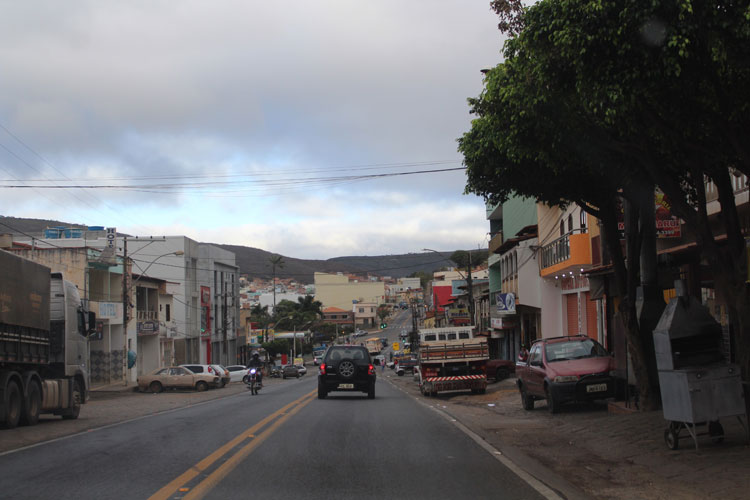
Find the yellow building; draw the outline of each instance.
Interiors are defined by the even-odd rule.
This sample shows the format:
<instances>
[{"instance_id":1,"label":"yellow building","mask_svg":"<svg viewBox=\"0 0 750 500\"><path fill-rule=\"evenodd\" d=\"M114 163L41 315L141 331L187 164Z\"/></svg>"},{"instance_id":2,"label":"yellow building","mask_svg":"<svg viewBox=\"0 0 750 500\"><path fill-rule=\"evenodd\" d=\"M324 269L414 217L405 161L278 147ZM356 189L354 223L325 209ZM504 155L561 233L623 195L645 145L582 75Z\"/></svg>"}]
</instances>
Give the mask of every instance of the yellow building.
<instances>
[{"instance_id":1,"label":"yellow building","mask_svg":"<svg viewBox=\"0 0 750 500\"><path fill-rule=\"evenodd\" d=\"M314 276L315 290L315 299L321 302L324 307L336 307L347 310L353 310L353 300L362 303L373 303L378 305L383 303L385 299L385 283L377 281L350 281L348 276L340 274L332 274L315 272Z\"/></svg>"}]
</instances>

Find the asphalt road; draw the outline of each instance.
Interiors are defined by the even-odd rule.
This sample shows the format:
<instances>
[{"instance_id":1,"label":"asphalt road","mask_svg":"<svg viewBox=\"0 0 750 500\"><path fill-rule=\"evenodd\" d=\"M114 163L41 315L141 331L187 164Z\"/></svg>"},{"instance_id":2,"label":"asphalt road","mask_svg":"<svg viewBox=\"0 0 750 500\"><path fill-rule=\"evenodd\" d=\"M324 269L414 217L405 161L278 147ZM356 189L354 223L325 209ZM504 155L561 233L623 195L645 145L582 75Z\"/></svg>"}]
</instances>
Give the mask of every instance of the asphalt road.
<instances>
[{"instance_id":1,"label":"asphalt road","mask_svg":"<svg viewBox=\"0 0 750 500\"><path fill-rule=\"evenodd\" d=\"M376 386L376 399L368 400L364 394L333 393L325 400L317 400L315 371L303 377L266 387L257 397L244 393L79 434L0 456L0 498L68 499L152 499L199 498L244 499L252 497L279 498L542 498L539 494L441 414L421 404L380 378Z\"/></svg>"}]
</instances>

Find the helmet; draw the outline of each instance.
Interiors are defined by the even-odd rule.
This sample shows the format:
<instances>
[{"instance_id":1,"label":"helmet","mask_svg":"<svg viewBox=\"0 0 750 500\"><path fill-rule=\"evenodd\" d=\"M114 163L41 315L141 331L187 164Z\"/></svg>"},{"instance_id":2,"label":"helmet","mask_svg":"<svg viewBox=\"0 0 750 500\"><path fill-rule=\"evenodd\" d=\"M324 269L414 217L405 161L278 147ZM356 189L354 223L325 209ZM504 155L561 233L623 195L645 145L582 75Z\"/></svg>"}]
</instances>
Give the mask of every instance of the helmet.
<instances>
[{"instance_id":1,"label":"helmet","mask_svg":"<svg viewBox=\"0 0 750 500\"><path fill-rule=\"evenodd\" d=\"M252 357L259 357L259 353L257 351L253 351L252 353Z\"/></svg>"}]
</instances>

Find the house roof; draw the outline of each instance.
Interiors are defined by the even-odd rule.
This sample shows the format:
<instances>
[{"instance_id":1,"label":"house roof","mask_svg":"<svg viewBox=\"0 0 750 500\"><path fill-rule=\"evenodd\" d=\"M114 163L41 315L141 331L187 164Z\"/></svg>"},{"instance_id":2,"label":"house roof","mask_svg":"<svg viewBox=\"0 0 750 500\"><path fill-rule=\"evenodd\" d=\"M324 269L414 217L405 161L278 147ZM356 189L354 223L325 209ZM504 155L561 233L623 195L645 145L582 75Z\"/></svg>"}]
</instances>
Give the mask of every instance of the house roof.
<instances>
[{"instance_id":1,"label":"house roof","mask_svg":"<svg viewBox=\"0 0 750 500\"><path fill-rule=\"evenodd\" d=\"M352 312L347 310L335 307L329 307L323 309L323 313L341 313Z\"/></svg>"}]
</instances>

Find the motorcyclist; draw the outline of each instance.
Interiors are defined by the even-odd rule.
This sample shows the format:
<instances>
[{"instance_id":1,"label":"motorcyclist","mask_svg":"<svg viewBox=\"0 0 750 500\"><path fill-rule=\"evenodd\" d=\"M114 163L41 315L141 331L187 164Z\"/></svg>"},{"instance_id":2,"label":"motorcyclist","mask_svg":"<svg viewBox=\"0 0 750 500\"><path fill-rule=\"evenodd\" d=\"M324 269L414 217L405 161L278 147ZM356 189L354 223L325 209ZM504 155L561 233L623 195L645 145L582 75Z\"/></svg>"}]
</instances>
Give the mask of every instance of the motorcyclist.
<instances>
[{"instance_id":1,"label":"motorcyclist","mask_svg":"<svg viewBox=\"0 0 750 500\"><path fill-rule=\"evenodd\" d=\"M247 366L248 369L256 368L256 376L258 384L262 387L262 368L263 364L257 351L254 351L252 356Z\"/></svg>"}]
</instances>

